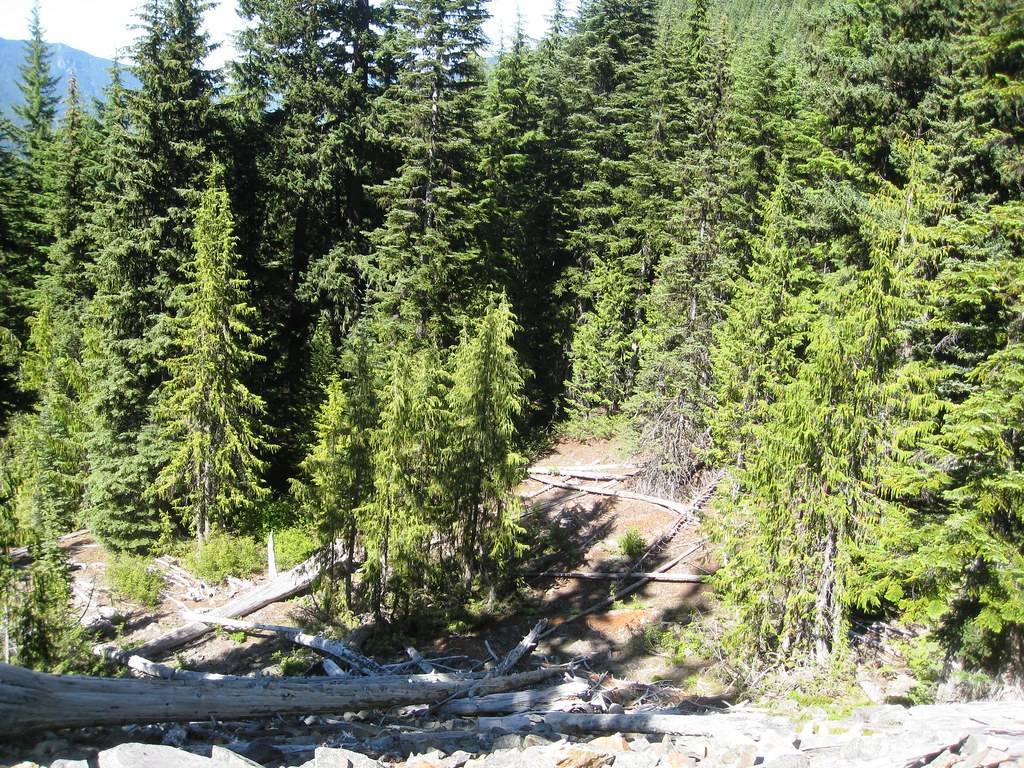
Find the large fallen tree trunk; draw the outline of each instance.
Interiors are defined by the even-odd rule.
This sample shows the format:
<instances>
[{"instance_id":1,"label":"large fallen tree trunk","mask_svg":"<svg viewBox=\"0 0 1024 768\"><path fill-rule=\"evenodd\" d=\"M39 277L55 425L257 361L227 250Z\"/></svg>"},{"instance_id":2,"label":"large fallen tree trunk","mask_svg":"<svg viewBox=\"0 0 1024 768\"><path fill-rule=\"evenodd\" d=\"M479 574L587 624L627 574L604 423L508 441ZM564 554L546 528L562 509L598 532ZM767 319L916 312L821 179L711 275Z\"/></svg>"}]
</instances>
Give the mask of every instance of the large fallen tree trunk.
<instances>
[{"instance_id":1,"label":"large fallen tree trunk","mask_svg":"<svg viewBox=\"0 0 1024 768\"><path fill-rule=\"evenodd\" d=\"M296 627L258 623L208 614L203 614L191 611L183 611L182 614L185 619L192 621L218 625L245 631L266 631L281 635L295 643L335 657L363 674L384 674L387 670L377 662L350 648L343 643L316 635L311 635Z\"/></svg>"},{"instance_id":2,"label":"large fallen tree trunk","mask_svg":"<svg viewBox=\"0 0 1024 768\"><path fill-rule=\"evenodd\" d=\"M551 486L591 494L641 501L662 507L688 519L695 520L695 511L706 499L706 491L690 502L685 504L671 500L630 491L604 489L597 486L581 485L552 479L532 473L530 477L536 481Z\"/></svg>"},{"instance_id":3,"label":"large fallen tree trunk","mask_svg":"<svg viewBox=\"0 0 1024 768\"><path fill-rule=\"evenodd\" d=\"M58 545L63 546L85 537L89 536L89 531L83 528L61 536L57 538ZM29 559L29 547L20 547L8 551L7 556L12 564L18 564Z\"/></svg>"},{"instance_id":4,"label":"large fallen tree trunk","mask_svg":"<svg viewBox=\"0 0 1024 768\"><path fill-rule=\"evenodd\" d=\"M268 605L287 599L308 589L319 574L323 560L321 556L317 554L252 591L239 596L224 605L213 609L212 613L224 618L236 618L248 615ZM161 656L204 635L212 629L211 624L197 621L168 632L134 649L135 653L143 657ZM347 563L341 562L338 567L347 567Z\"/></svg>"},{"instance_id":5,"label":"large fallen tree trunk","mask_svg":"<svg viewBox=\"0 0 1024 768\"><path fill-rule=\"evenodd\" d=\"M528 577L540 577L561 579L565 578L583 580L603 580L644 579L648 581L674 583L704 583L708 577L702 574L665 574L650 572L595 572L569 571L567 572L538 572L523 574Z\"/></svg>"},{"instance_id":6,"label":"large fallen tree trunk","mask_svg":"<svg viewBox=\"0 0 1024 768\"><path fill-rule=\"evenodd\" d=\"M463 716L472 715L522 712L533 709L543 708L547 709L559 702L575 702L591 688L586 681L575 680L555 687L539 690L518 691L454 700L446 704L438 710L438 714Z\"/></svg>"},{"instance_id":7,"label":"large fallen tree trunk","mask_svg":"<svg viewBox=\"0 0 1024 768\"><path fill-rule=\"evenodd\" d=\"M258 718L292 714L342 713L346 711L440 702L466 685L465 677L451 675L379 676L359 678L312 678L271 680L267 678L177 681L125 679L53 675L0 664L0 737L59 728L158 722L182 722L214 718L223 720ZM475 688L483 694L528 688L565 671L564 666L478 680Z\"/></svg>"},{"instance_id":8,"label":"large fallen tree trunk","mask_svg":"<svg viewBox=\"0 0 1024 768\"><path fill-rule=\"evenodd\" d=\"M715 716L667 714L652 712L621 714L601 714L550 711L537 713L512 715L500 717L481 717L478 722L479 731L497 730L509 732L535 732L546 727L560 733L575 734L620 733L662 734L686 736L706 736L714 738L733 738L742 733L755 733L760 730L765 730L780 719L759 715L719 715Z\"/></svg>"},{"instance_id":9,"label":"large fallen tree trunk","mask_svg":"<svg viewBox=\"0 0 1024 768\"><path fill-rule=\"evenodd\" d=\"M600 481L605 480L624 480L638 473L640 469L636 467L631 467L616 465L596 465L592 467L582 466L533 466L528 469L529 474L565 477L572 477L580 479Z\"/></svg>"}]
</instances>

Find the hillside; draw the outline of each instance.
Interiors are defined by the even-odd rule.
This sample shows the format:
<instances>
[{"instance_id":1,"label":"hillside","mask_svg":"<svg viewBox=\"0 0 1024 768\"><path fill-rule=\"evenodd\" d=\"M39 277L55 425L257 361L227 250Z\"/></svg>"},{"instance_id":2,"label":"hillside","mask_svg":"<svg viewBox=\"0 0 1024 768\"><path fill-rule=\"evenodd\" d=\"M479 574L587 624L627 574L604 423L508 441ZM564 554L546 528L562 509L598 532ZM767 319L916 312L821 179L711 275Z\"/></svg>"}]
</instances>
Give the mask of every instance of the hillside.
<instances>
[{"instance_id":1,"label":"hillside","mask_svg":"<svg viewBox=\"0 0 1024 768\"><path fill-rule=\"evenodd\" d=\"M51 53L51 69L53 74L59 78L57 92L61 94L66 92L68 77L73 71L77 79L83 102L91 105L94 100L102 99L103 91L110 79L110 70L114 62L59 43L53 43L48 46ZM25 41L18 40L0 39L0 114L11 117L13 105L22 100L18 85L20 75L19 68L24 59ZM125 81L131 83L135 80L129 75ZM58 113L64 112L62 104Z\"/></svg>"}]
</instances>

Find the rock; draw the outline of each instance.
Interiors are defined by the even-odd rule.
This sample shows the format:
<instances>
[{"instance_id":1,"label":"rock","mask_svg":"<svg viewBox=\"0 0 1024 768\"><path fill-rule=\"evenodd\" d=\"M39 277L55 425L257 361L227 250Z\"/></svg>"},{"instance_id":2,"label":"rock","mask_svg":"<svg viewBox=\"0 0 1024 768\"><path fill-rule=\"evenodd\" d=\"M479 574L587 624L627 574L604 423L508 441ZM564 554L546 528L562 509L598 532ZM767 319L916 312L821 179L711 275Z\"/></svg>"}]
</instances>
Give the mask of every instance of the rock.
<instances>
[{"instance_id":1,"label":"rock","mask_svg":"<svg viewBox=\"0 0 1024 768\"><path fill-rule=\"evenodd\" d=\"M214 765L212 760L170 746L135 743L125 743L99 753L97 757L98 768L140 768L144 766L152 766L162 768L210 768Z\"/></svg>"},{"instance_id":2,"label":"rock","mask_svg":"<svg viewBox=\"0 0 1024 768\"><path fill-rule=\"evenodd\" d=\"M752 768L758 756L758 748L752 743L742 743L718 746L709 757L715 764L727 768Z\"/></svg>"},{"instance_id":3,"label":"rock","mask_svg":"<svg viewBox=\"0 0 1024 768\"><path fill-rule=\"evenodd\" d=\"M588 744L589 748L614 754L618 753L632 751L629 742L620 734L615 734L610 736L602 736L591 740Z\"/></svg>"},{"instance_id":4,"label":"rock","mask_svg":"<svg viewBox=\"0 0 1024 768\"><path fill-rule=\"evenodd\" d=\"M615 755L614 768L651 768L662 765L657 756L638 752L623 752Z\"/></svg>"},{"instance_id":5,"label":"rock","mask_svg":"<svg viewBox=\"0 0 1024 768\"><path fill-rule=\"evenodd\" d=\"M860 708L854 711L851 720L877 726L901 726L907 721L907 711L905 707L894 704L879 704L881 705Z\"/></svg>"},{"instance_id":6,"label":"rock","mask_svg":"<svg viewBox=\"0 0 1024 768\"><path fill-rule=\"evenodd\" d=\"M379 768L380 763L362 754L341 748L317 747L315 751L315 758L314 762L315 768Z\"/></svg>"},{"instance_id":7,"label":"rock","mask_svg":"<svg viewBox=\"0 0 1024 768\"><path fill-rule=\"evenodd\" d=\"M447 757L444 763L446 768L460 768L466 764L473 756L469 753L462 750L458 750Z\"/></svg>"},{"instance_id":8,"label":"rock","mask_svg":"<svg viewBox=\"0 0 1024 768\"><path fill-rule=\"evenodd\" d=\"M673 747L664 750L657 765L661 768L692 768L697 765L697 761L693 756ZM654 756L655 752L651 750L649 755Z\"/></svg>"},{"instance_id":9,"label":"rock","mask_svg":"<svg viewBox=\"0 0 1024 768\"><path fill-rule=\"evenodd\" d=\"M540 746L546 746L557 743L558 741L538 734L534 734L530 733L522 737L522 744L524 748Z\"/></svg>"},{"instance_id":10,"label":"rock","mask_svg":"<svg viewBox=\"0 0 1024 768\"><path fill-rule=\"evenodd\" d=\"M58 759L50 763L50 768L89 768L89 762L83 759L79 760L67 759Z\"/></svg>"},{"instance_id":11,"label":"rock","mask_svg":"<svg viewBox=\"0 0 1024 768\"><path fill-rule=\"evenodd\" d=\"M950 768L960 760L960 756L946 749L928 764L928 768Z\"/></svg>"},{"instance_id":12,"label":"rock","mask_svg":"<svg viewBox=\"0 0 1024 768\"><path fill-rule=\"evenodd\" d=\"M795 754L783 755L769 760L763 763L763 768L809 768L811 761L809 755L796 753Z\"/></svg>"},{"instance_id":13,"label":"rock","mask_svg":"<svg viewBox=\"0 0 1024 768\"><path fill-rule=\"evenodd\" d=\"M506 749L511 749L518 750L524 747L524 740L522 736L515 734L503 734L496 737L493 742L492 749L496 751Z\"/></svg>"},{"instance_id":14,"label":"rock","mask_svg":"<svg viewBox=\"0 0 1024 768\"><path fill-rule=\"evenodd\" d=\"M887 683L884 690L886 703L894 704L905 703L910 703L910 693L917 686L917 681L912 677L905 674L901 674L891 681Z\"/></svg>"},{"instance_id":15,"label":"rock","mask_svg":"<svg viewBox=\"0 0 1024 768\"><path fill-rule=\"evenodd\" d=\"M555 768L603 768L610 765L614 762L614 756L606 752L595 750L583 745L569 745L567 749L563 750Z\"/></svg>"},{"instance_id":16,"label":"rock","mask_svg":"<svg viewBox=\"0 0 1024 768\"><path fill-rule=\"evenodd\" d=\"M32 755L41 757L50 756L62 752L66 752L70 747L70 743L65 739L54 737L50 737L39 742L32 748Z\"/></svg>"},{"instance_id":17,"label":"rock","mask_svg":"<svg viewBox=\"0 0 1024 768\"><path fill-rule=\"evenodd\" d=\"M167 730L162 737L161 743L168 746L181 747L188 741L188 730L182 726L176 725Z\"/></svg>"},{"instance_id":18,"label":"rock","mask_svg":"<svg viewBox=\"0 0 1024 768\"><path fill-rule=\"evenodd\" d=\"M621 704L612 702L608 707L606 711L610 714L622 714L625 712L624 708Z\"/></svg>"},{"instance_id":19,"label":"rock","mask_svg":"<svg viewBox=\"0 0 1024 768\"><path fill-rule=\"evenodd\" d=\"M39 764L29 761L24 761L17 764L10 766L10 768L40 768Z\"/></svg>"},{"instance_id":20,"label":"rock","mask_svg":"<svg viewBox=\"0 0 1024 768\"><path fill-rule=\"evenodd\" d=\"M405 764L405 768L445 768L444 763L444 754L437 750L432 751L432 752L409 757Z\"/></svg>"},{"instance_id":21,"label":"rock","mask_svg":"<svg viewBox=\"0 0 1024 768\"><path fill-rule=\"evenodd\" d=\"M215 745L212 748L211 759L214 765L224 768L262 768L261 764L239 754L229 749Z\"/></svg>"}]
</instances>

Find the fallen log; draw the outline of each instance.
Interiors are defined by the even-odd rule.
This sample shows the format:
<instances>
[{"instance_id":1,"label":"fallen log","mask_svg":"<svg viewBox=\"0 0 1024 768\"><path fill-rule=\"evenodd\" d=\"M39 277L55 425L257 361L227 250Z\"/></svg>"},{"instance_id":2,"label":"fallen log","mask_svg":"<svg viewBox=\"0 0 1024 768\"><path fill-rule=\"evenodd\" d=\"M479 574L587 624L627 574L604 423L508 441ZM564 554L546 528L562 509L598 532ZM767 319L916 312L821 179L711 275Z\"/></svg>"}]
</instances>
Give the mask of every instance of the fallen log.
<instances>
[{"instance_id":1,"label":"fallen log","mask_svg":"<svg viewBox=\"0 0 1024 768\"><path fill-rule=\"evenodd\" d=\"M528 577L567 578L583 580L621 580L629 578L640 579L656 582L679 583L702 583L707 580L707 576L702 574L666 574L654 572L595 572L570 571L566 572L539 572L523 574Z\"/></svg>"},{"instance_id":2,"label":"fallen log","mask_svg":"<svg viewBox=\"0 0 1024 768\"><path fill-rule=\"evenodd\" d=\"M528 474L545 475L563 477L571 477L588 480L625 480L639 472L641 468L622 465L595 465L591 467L585 466L553 466L547 467L539 465L528 468Z\"/></svg>"},{"instance_id":3,"label":"fallen log","mask_svg":"<svg viewBox=\"0 0 1024 768\"><path fill-rule=\"evenodd\" d=\"M83 528L58 537L56 541L58 545L63 546L81 538L87 537L89 533L88 529ZM17 564L29 558L29 547L20 547L8 551L7 555L11 564Z\"/></svg>"},{"instance_id":4,"label":"fallen log","mask_svg":"<svg viewBox=\"0 0 1024 768\"><path fill-rule=\"evenodd\" d=\"M586 681L575 680L548 689L511 692L454 700L446 704L438 710L438 714L463 716L472 715L522 712L542 707L549 708L561 701L578 701L581 696L587 693L590 687Z\"/></svg>"},{"instance_id":5,"label":"fallen log","mask_svg":"<svg viewBox=\"0 0 1024 768\"><path fill-rule=\"evenodd\" d=\"M179 669L171 666L154 662L115 647L107 646L98 646L93 649L96 654L117 662L135 671L151 677L168 680L205 681L217 681L233 679L254 679L235 675L226 675Z\"/></svg>"},{"instance_id":6,"label":"fallen log","mask_svg":"<svg viewBox=\"0 0 1024 768\"><path fill-rule=\"evenodd\" d=\"M641 501L665 508L689 519L695 519L694 512L697 504L693 503L685 504L662 498L625 490L613 490L605 489L595 486L587 486L561 481L554 480L531 473L531 478L541 483L552 486L584 493Z\"/></svg>"},{"instance_id":7,"label":"fallen log","mask_svg":"<svg viewBox=\"0 0 1024 768\"><path fill-rule=\"evenodd\" d=\"M579 713L555 711L479 718L478 727L481 732L495 730L510 732L536 732L538 728L549 728L555 732L586 735L598 733L632 733L687 736L704 736L714 738L733 738L742 733L755 734L760 730L766 730L775 722L782 719L765 716L721 715L716 716L667 714L655 712L616 714Z\"/></svg>"},{"instance_id":8,"label":"fallen log","mask_svg":"<svg viewBox=\"0 0 1024 768\"><path fill-rule=\"evenodd\" d=\"M388 671L377 662L350 648L342 642L331 640L318 635L309 635L299 628L279 625L258 623L208 614L186 611L181 613L186 620L224 626L245 631L265 631L281 635L295 643L330 655L344 662L354 669L366 675L383 674Z\"/></svg>"},{"instance_id":9,"label":"fallen log","mask_svg":"<svg viewBox=\"0 0 1024 768\"><path fill-rule=\"evenodd\" d=\"M539 637L547 625L546 619L540 619L530 631L491 671L490 676L498 676L508 674L522 658L530 654L536 646Z\"/></svg>"},{"instance_id":10,"label":"fallen log","mask_svg":"<svg viewBox=\"0 0 1024 768\"><path fill-rule=\"evenodd\" d=\"M277 578L231 600L227 603L212 610L218 615L229 619L248 615L267 605L287 599L308 589L319 574L323 559L319 553L280 575ZM134 649L137 654L144 657L160 656L200 637L211 630L211 625L204 622L195 622L170 631Z\"/></svg>"},{"instance_id":11,"label":"fallen log","mask_svg":"<svg viewBox=\"0 0 1024 768\"><path fill-rule=\"evenodd\" d=\"M150 680L51 675L0 663L0 737L61 728L160 722L183 722L208 719L228 720L273 717L278 715L330 713L440 702L466 685L465 676L378 676L367 678L230 678L219 680ZM563 666L476 681L481 693L494 693L527 688L566 671Z\"/></svg>"}]
</instances>

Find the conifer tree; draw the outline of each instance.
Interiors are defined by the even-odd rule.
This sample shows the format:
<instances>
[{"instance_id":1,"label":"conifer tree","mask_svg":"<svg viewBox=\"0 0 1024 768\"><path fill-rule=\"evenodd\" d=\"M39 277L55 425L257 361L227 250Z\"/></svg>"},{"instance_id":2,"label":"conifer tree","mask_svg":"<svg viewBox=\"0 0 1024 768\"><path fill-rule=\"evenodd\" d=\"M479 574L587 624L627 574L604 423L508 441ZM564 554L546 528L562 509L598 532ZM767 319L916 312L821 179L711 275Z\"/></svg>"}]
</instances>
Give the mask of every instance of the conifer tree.
<instances>
[{"instance_id":1,"label":"conifer tree","mask_svg":"<svg viewBox=\"0 0 1024 768\"><path fill-rule=\"evenodd\" d=\"M579 220L570 240L578 256L577 293L584 305L570 355L572 371L567 393L572 411L581 416L619 411L632 391L637 365L637 329L641 321L638 300L644 288L638 262L640 257L616 227L622 212L619 192L628 182L631 165L631 138L639 132L636 126L643 116L639 85L654 37L654 3L599 0L584 7L580 21L581 33L573 40L584 60L582 64L589 102L576 129L586 137L582 147L586 179L575 200Z\"/></svg>"},{"instance_id":2,"label":"conifer tree","mask_svg":"<svg viewBox=\"0 0 1024 768\"><path fill-rule=\"evenodd\" d=\"M101 194L93 224L97 247L95 295L89 305L87 329L87 376L91 384L88 445L90 472L87 496L94 529L106 543L118 549L145 550L154 544L160 531L161 503L148 492L169 455L152 412L155 393L167 376L166 364L173 351L173 305L178 299L184 264L192 260L191 215L203 188L211 136L212 75L202 67L210 48L201 29L203 5L199 0L152 0L143 10L143 31L135 47L133 72L140 81L140 89L126 92L115 78L104 110Z\"/></svg>"},{"instance_id":3,"label":"conifer tree","mask_svg":"<svg viewBox=\"0 0 1024 768\"><path fill-rule=\"evenodd\" d=\"M911 184L905 189L889 187L873 198L861 221L872 246L864 270L849 268L823 279L817 300L819 311L809 330L806 358L769 407L763 427L755 427L751 451L739 476L740 491L728 508L724 530L719 533L728 564L716 579L727 602L739 610L738 646L761 659L780 652L788 660L808 658L825 665L844 649L850 608L878 601L877 586L858 583L857 556L858 546L882 529L889 515L901 516L899 501L890 502L883 485L887 462L902 448L900 435L925 435L937 412L928 365L908 360L904 353L909 322L922 312L919 266L932 257L925 215L935 203L925 182L925 165L917 158L911 164Z\"/></svg>"},{"instance_id":4,"label":"conifer tree","mask_svg":"<svg viewBox=\"0 0 1024 768\"><path fill-rule=\"evenodd\" d=\"M377 316L390 331L437 339L444 345L455 340L458 318L480 300L475 269L478 259L474 173L478 163L475 142L481 84L479 51L484 41L482 24L486 16L478 0L407 0L395 3L400 32L402 64L397 82L389 91L381 107L382 129L393 136L404 161L394 177L374 189L385 212L383 224L371 233L371 253L364 266Z\"/></svg>"},{"instance_id":5,"label":"conifer tree","mask_svg":"<svg viewBox=\"0 0 1024 768\"><path fill-rule=\"evenodd\" d=\"M457 547L459 522L456 518L448 479L450 468L444 459L454 424L446 402L450 381L435 349L426 348L411 356L406 348L394 351L389 372L390 380L381 394L380 427L375 437L374 464L375 501L363 508L358 524L368 555L361 582L368 585L370 604L376 616L381 617L387 612L400 619L434 595L444 594L453 587L442 557L449 559Z\"/></svg>"},{"instance_id":6,"label":"conifer tree","mask_svg":"<svg viewBox=\"0 0 1024 768\"><path fill-rule=\"evenodd\" d=\"M51 72L50 64L51 54L44 39L39 6L37 1L32 8L29 24L30 37L26 44L25 60L19 68L20 78L17 84L23 100L13 108L19 121L18 140L25 161L23 166L25 191L28 208L28 222L32 256L31 268L33 275L42 264L44 250L51 237L47 224L47 205L45 192L46 160L53 134L59 97L56 88L58 80Z\"/></svg>"},{"instance_id":7,"label":"conifer tree","mask_svg":"<svg viewBox=\"0 0 1024 768\"><path fill-rule=\"evenodd\" d=\"M189 280L176 317L174 347L179 353L168 362L170 377L160 390L156 413L170 449L170 459L160 472L157 489L168 498L199 541L207 538L213 528L228 528L241 512L266 493L260 475L266 463L260 455L268 449L257 421L264 411L264 401L248 389L243 379L249 367L262 359L254 350L258 342L250 328L254 312L247 302L248 282L238 270L234 226L228 196L217 168L208 177L207 188L197 213L194 231L194 259L182 267Z\"/></svg>"},{"instance_id":8,"label":"conifer tree","mask_svg":"<svg viewBox=\"0 0 1024 768\"><path fill-rule=\"evenodd\" d=\"M467 581L485 567L492 569L520 553L518 537L523 531L515 522L520 503L514 491L523 476L525 460L515 449L516 422L523 412L523 380L512 344L516 323L507 299L493 301L471 332L467 333L453 353L452 387L447 397L455 427L452 452L451 468L457 475L449 481L454 485L457 522L461 532L460 556Z\"/></svg>"},{"instance_id":9,"label":"conifer tree","mask_svg":"<svg viewBox=\"0 0 1024 768\"><path fill-rule=\"evenodd\" d=\"M363 325L354 332L343 358L344 380L335 371L328 383L316 423L316 439L310 452L300 466L299 478L293 481L293 491L316 526L330 564L338 551L337 542L343 542L345 555L354 559L359 519L374 496L373 436L378 424L378 405L371 342ZM322 584L328 606L334 604L335 583L328 577ZM354 609L350 568L345 576L345 595L347 608Z\"/></svg>"}]
</instances>

